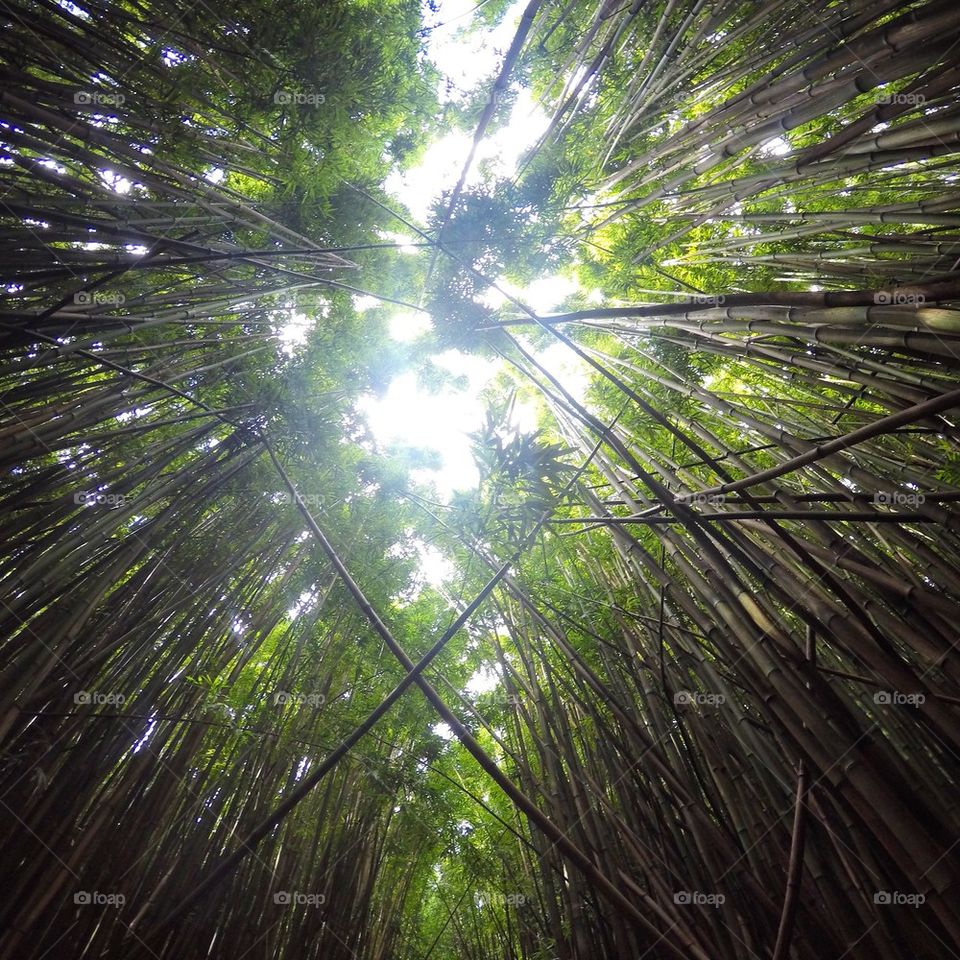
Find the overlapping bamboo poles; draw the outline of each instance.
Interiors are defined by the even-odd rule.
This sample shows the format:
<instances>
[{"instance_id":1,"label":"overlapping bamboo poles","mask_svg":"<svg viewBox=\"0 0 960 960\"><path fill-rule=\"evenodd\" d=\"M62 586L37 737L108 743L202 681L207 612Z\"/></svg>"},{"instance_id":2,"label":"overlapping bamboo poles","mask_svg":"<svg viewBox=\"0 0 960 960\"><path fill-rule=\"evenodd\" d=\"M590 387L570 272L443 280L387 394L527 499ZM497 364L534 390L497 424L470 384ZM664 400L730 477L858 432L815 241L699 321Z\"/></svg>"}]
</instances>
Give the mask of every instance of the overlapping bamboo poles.
<instances>
[{"instance_id":1,"label":"overlapping bamboo poles","mask_svg":"<svg viewBox=\"0 0 960 960\"><path fill-rule=\"evenodd\" d=\"M725 348L724 378L751 386L732 400L684 380L656 352L661 340L694 353L710 350L705 326L687 330L671 316L652 328L621 323L606 350L586 350L639 399L664 405L664 389L677 395L669 422L657 427L622 415L613 431L611 458L601 455L601 493L584 489L581 543L575 588L578 594L606 598L618 615L626 646L612 654L604 644L602 680L581 697L606 712L614 689L624 689L621 703L642 705L649 739L676 745L673 769L689 769L694 795L723 823L734 822L743 853L726 861L719 841L663 858L667 864L704 867L717 857L716 874L698 875L696 889L724 893L732 910L703 910L716 955L738 957L770 943L779 905L759 910L755 893L732 884L729 868L746 855L763 890L777 889L783 862L764 878L754 861L758 844L789 845L793 767L799 758L812 766L816 851L806 848L807 871L822 888L802 886L797 898L810 917L800 921L794 949L817 957L834 936L829 951L898 956L901 949L934 950L938 939L955 940L948 892L956 881L949 854L957 830L948 796L956 771L952 713L957 692L953 629L957 606L957 485L936 478L946 449L956 449L954 378L931 381L912 375L909 358L887 356L879 374L857 363L877 353L863 348L807 377L792 361L805 337L791 334L791 351L755 358L728 329L714 338ZM912 924L894 934L872 899L874 888L919 891L944 927L925 945ZM581 445L598 430L597 422L542 371L540 377L574 444ZM661 845L648 838L619 868L663 884L669 875L655 855ZM825 422L802 414L805 405L850 392L850 404L837 403L836 440L821 434ZM756 791L769 776L766 824L742 819L754 810L747 796L735 799L734 781ZM667 710L677 690L689 693L680 712L691 729L683 737L653 711ZM805 622L817 627L817 671L804 667L797 633ZM621 599L639 591L641 610L662 599L661 616L635 621ZM629 792L609 812L608 834L623 836L619 819L632 807ZM823 860L844 863L854 886L841 893ZM537 579L523 599L530 608L552 591L548 580ZM598 538L606 535L619 556L597 567ZM580 605L578 630L596 632L595 611ZM565 763L576 763L585 746L553 746ZM631 764L624 757L605 769L613 787ZM857 837L851 859L848 839L836 835L835 816ZM611 740L609 721L597 722L597 745ZM808 501L831 497L832 510L810 511ZM642 740L626 756L650 764ZM660 803L686 812L686 801L673 795ZM555 529L569 537L576 512ZM911 519L936 523L935 539ZM605 671L633 676L625 689ZM870 505L862 514L842 507L843 501ZM929 431L902 433L905 424L929 425ZM524 678L525 689L546 682L540 675ZM737 780L723 784L734 757ZM689 692L705 696L708 707L698 708ZM940 414L924 399L943 397ZM903 935L916 938L908 948L895 943ZM642 532L650 520L664 521L651 533ZM721 750L715 742L722 730L730 738ZM746 507L756 519L736 519Z\"/></svg>"},{"instance_id":2,"label":"overlapping bamboo poles","mask_svg":"<svg viewBox=\"0 0 960 960\"><path fill-rule=\"evenodd\" d=\"M278 333L294 309L320 311L354 268L352 261L282 221L298 219L270 196L279 149L245 120L243 59L263 53L191 16L189 5L163 4L126 11L94 3L82 9L24 2L3 8L3 303L0 309L3 420L2 717L5 906L0 954L11 959L58 950L126 955L143 945L142 932L229 846L296 784L312 757L341 731L320 719L351 694L367 698L378 665L338 654L360 628L325 569L302 544L300 523L277 478L262 468L260 427L277 413L277 393L263 388L284 360ZM372 787L367 771L357 762L339 767L305 812L273 833L236 879L212 929L199 913L147 949L180 956L211 947L238 956L255 945L313 956L391 955L405 904L393 892L414 887L433 849L428 837L419 859L386 855L397 842L396 790ZM333 479L317 433L311 496L322 494L334 517L338 498L356 494L357 477ZM160 62L167 42L203 58L218 46L223 55L177 83ZM205 169L221 165L249 176L248 196L205 181ZM330 425L343 410L347 391L330 392ZM259 65L277 86L286 79L269 58ZM233 91L237 114L221 111Z\"/></svg>"},{"instance_id":3,"label":"overlapping bamboo poles","mask_svg":"<svg viewBox=\"0 0 960 960\"><path fill-rule=\"evenodd\" d=\"M956 68L952 51L958 25L956 8L946 3L775 3L761 6L665 1L657 4L570 6L544 21L538 39L563 66L546 97L558 105L547 140L577 129L578 116L595 110L598 98L606 126L593 204L582 207L587 231L643 213L667 224L655 246L637 251L634 263L660 262L669 243L680 244L667 262L691 267L712 262L737 270L747 263L777 264L769 278L846 287L858 275L881 284L892 271L902 281L949 270L958 257L946 248L931 248L929 257L894 257L885 243L951 241L941 230L956 223L952 156L957 151ZM862 209L857 194L884 184L901 194L896 210ZM712 235L714 224L740 220L746 229L742 238ZM761 233L754 228L761 223L777 225ZM694 230L694 250L684 250ZM576 24L591 26L579 37Z\"/></svg>"},{"instance_id":4,"label":"overlapping bamboo poles","mask_svg":"<svg viewBox=\"0 0 960 960\"><path fill-rule=\"evenodd\" d=\"M602 388L585 408L517 342L496 344L544 391L561 433L593 466L542 542L500 589L485 633L511 699L502 727L476 710L478 731L455 728L482 763L499 761L507 796L466 792L498 826L495 860L469 861L470 846L439 843L402 784L377 788L356 761L339 764L180 927L152 929L353 730L337 700L378 703L382 651L348 654L370 630L325 562L303 543L303 519L276 500L260 431L271 405L242 379L224 389L223 369L270 378L272 307L287 306L293 287L331 289L314 271L350 265L237 198L185 178L188 168L130 157L129 138L78 124L61 92L20 71L33 99L10 97L17 200L4 222L13 289L0 368L8 491L3 507L3 802L8 812L4 957L40 956L67 943L79 955L238 956L254 947L281 956L538 956L698 956L771 956L787 906L797 914L789 947L798 958L932 956L960 939L950 901L956 894L956 614L960 593L955 477L946 467L956 452L957 291L944 270L952 242L912 228L953 210L862 211L885 229L901 215L910 229L867 249L864 276L878 277L882 253L912 287L857 282L848 296L755 294L752 300L584 311L546 325L592 364ZM813 79L812 115L836 110L862 60L904 77L952 35L951 7L926 3L885 24L897 4L808 7L819 19L780 62L782 30L759 11L672 4L596 10L573 61L600 50L587 78L639 27L653 39L610 129L624 145L665 110L663 96L708 67L711 91L751 79L750 92L656 147L645 162L668 165L696 139L725 151L719 131L728 122L786 124L804 115L802 89ZM328 515L349 567L381 572L384 547L401 531L363 510L357 489L291 437L283 438L317 489L359 499L361 507ZM690 191L676 229L771 179L811 195L857 164L867 133L838 146L839 159L811 158ZM63 35L64 13L39 26L36 7L17 8L50 44L85 45L116 73L139 62L128 23ZM365 757L418 786L423 715L411 708L397 744L379 740ZM808 248L771 253L790 275L840 287L847 247L811 257ZM909 127L879 148L926 197L938 181ZM127 205L90 177L89 143L143 183L150 195ZM447 923L420 952L414 913L439 887ZM754 41L746 62L712 62L713 32ZM492 910L474 891L480 878L500 891L523 890L530 902ZM74 893L124 894L120 910L85 909ZM889 890L927 899L908 915L874 899ZM711 384L684 370L684 358L716 358ZM125 292L124 310L102 296L90 311L73 294ZM273 899L278 890L315 899L299 912ZM48 153L71 165L60 181L36 159ZM468 540L469 554L497 568L494 547ZM813 70L839 32L854 42ZM784 89L753 80L773 62ZM849 231L858 214L838 212L828 229ZM82 249L93 227L114 249ZM394 582L364 584L385 605ZM922 290L922 303L875 299ZM644 189L642 163L622 189ZM797 104L772 105L793 83ZM715 251L738 249L735 236L721 237Z\"/></svg>"}]
</instances>

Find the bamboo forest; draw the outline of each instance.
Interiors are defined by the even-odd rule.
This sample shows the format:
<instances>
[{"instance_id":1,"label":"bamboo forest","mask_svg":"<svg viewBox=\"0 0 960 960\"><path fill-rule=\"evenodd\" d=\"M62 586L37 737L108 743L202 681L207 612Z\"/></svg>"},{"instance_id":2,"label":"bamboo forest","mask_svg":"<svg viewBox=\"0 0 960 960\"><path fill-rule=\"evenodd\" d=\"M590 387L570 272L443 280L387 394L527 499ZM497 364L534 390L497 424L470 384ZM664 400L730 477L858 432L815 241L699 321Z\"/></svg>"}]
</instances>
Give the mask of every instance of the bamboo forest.
<instances>
[{"instance_id":1,"label":"bamboo forest","mask_svg":"<svg viewBox=\"0 0 960 960\"><path fill-rule=\"evenodd\" d=\"M0 0L0 915L0 960L960 960L960 2L934 0Z\"/></svg>"}]
</instances>

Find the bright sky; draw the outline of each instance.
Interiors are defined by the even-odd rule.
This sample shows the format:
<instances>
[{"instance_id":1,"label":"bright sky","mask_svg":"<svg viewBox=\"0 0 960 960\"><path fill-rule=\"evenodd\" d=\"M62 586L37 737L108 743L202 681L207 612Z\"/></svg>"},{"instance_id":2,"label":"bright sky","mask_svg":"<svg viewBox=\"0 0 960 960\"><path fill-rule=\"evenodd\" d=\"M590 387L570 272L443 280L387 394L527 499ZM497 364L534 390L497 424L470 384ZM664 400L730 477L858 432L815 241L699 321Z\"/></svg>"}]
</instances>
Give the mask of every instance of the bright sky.
<instances>
[{"instance_id":1,"label":"bright sky","mask_svg":"<svg viewBox=\"0 0 960 960\"><path fill-rule=\"evenodd\" d=\"M454 374L468 377L469 387L463 391L450 391L436 396L417 388L415 372L403 373L394 379L382 398L365 398L360 405L377 440L383 444L396 442L438 450L443 458L443 468L438 472L424 472L420 479L433 479L442 495L449 495L452 490L474 487L479 479L466 434L481 427L483 412L477 396L490 377L490 363L484 359L452 350L435 356L433 362Z\"/></svg>"},{"instance_id":2,"label":"bright sky","mask_svg":"<svg viewBox=\"0 0 960 960\"><path fill-rule=\"evenodd\" d=\"M456 101L486 81L491 82L499 70L523 10L525 0L517 0L494 30L476 32L467 37L460 36L461 29L470 23L472 13L478 4L472 0L441 0L434 22L439 25L430 33L427 43L428 56L441 75L438 85L438 94L442 103ZM425 219L433 200L456 184L471 145L472 135L465 132L454 132L431 145L419 166L403 174L395 174L386 182L387 189L399 197L421 221ZM468 185L476 183L479 177L479 162L489 160L495 171L507 175L513 172L520 155L546 128L547 116L537 109L527 91L521 91L508 124L504 129L484 139L467 180Z\"/></svg>"},{"instance_id":3,"label":"bright sky","mask_svg":"<svg viewBox=\"0 0 960 960\"><path fill-rule=\"evenodd\" d=\"M472 132L454 131L441 138L429 147L419 165L403 173L394 173L386 181L387 190L400 198L421 223L426 220L432 203L443 191L452 189L456 184L472 144ZM483 164L493 173L505 176L513 175L524 151L534 144L545 131L549 122L546 115L534 102L528 91L522 89L518 94L507 125L485 137L481 143L466 180L467 187L481 182ZM477 58L484 55L480 50L472 50L470 56Z\"/></svg>"},{"instance_id":4,"label":"bright sky","mask_svg":"<svg viewBox=\"0 0 960 960\"><path fill-rule=\"evenodd\" d=\"M444 461L440 471L426 471L417 479L433 480L441 496L476 485L478 478L467 435L481 426L484 413L478 394L501 369L501 365L452 350L434 357L435 362L455 374L467 377L467 389L434 395L418 388L414 372L398 375L381 398L367 397L361 404L375 437L382 445L397 442L437 450ZM477 4L468 0L444 0L435 21L446 25L432 32L428 45L429 57L454 88L449 92L444 78L439 85L441 100L453 100L497 75L524 6L523 0L515 3L495 30L465 38L456 36ZM456 184L473 140L470 133L454 132L433 143L416 168L390 176L386 188L404 203L421 222L427 218L432 202ZM549 119L535 104L527 91L521 89L506 127L484 138L466 184L478 184L483 160L496 175L512 176L524 151L534 144L545 130ZM539 279L522 291L500 281L500 285L539 312L551 312L577 288L574 282L562 276ZM565 380L570 391L581 396L587 379L575 358L562 356L568 350L560 344L545 351L540 359ZM388 325L393 339L411 341L430 328L427 317L399 309ZM513 425L526 432L535 428L535 409L528 404L516 404ZM483 297L484 304L497 309L507 299L493 287Z\"/></svg>"}]
</instances>

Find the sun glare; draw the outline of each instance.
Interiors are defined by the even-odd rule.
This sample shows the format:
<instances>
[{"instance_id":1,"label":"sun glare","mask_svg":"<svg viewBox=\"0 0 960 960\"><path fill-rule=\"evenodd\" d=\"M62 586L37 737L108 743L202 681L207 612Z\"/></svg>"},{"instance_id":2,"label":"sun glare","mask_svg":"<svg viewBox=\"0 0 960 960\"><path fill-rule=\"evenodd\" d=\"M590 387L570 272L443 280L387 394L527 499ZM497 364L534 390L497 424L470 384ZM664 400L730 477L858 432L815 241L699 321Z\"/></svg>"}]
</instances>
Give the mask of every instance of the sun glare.
<instances>
[{"instance_id":1,"label":"sun glare","mask_svg":"<svg viewBox=\"0 0 960 960\"><path fill-rule=\"evenodd\" d=\"M409 342L417 339L432 329L432 322L426 313L416 313L410 312L396 314L389 319L389 331L392 338L400 342Z\"/></svg>"},{"instance_id":2,"label":"sun glare","mask_svg":"<svg viewBox=\"0 0 960 960\"><path fill-rule=\"evenodd\" d=\"M482 414L478 401L479 393L487 378L486 371L477 370L469 377L469 386L463 391L448 390L434 396L419 388L415 372L406 372L395 378L382 398L367 396L359 404L377 441L384 446L396 443L438 451L443 464L438 471L418 471L424 480L433 480L440 495L448 496L455 490L468 489L476 485L479 477L472 455L468 432L481 426ZM466 360L476 359L461 355Z\"/></svg>"},{"instance_id":3,"label":"sun glare","mask_svg":"<svg viewBox=\"0 0 960 960\"><path fill-rule=\"evenodd\" d=\"M367 396L360 405L375 438L380 445L401 444L438 451L443 464L438 471L418 471L423 479L434 482L441 497L476 485L479 479L467 435L481 426L483 412L480 392L502 369L501 364L451 351L431 358L439 365L467 378L467 388L433 394L419 387L415 373L404 373L394 379L382 397ZM472 0L455 0L441 4L428 43L428 54L442 76L441 100L451 100L497 74L525 3L515 3L495 30L464 38L459 31L476 5ZM390 175L385 187L422 222L426 221L434 204L456 184L472 144L471 134L456 130L431 144L416 167ZM524 152L533 146L547 129L549 119L525 89L518 92L507 124L483 139L465 183L476 186L487 173L502 177L514 176ZM503 306L511 295L541 314L554 310L578 288L574 280L557 275L536 280L523 290L501 279L479 299L492 310ZM430 317L410 311L395 313L388 322L390 337L399 342L413 342L431 329ZM546 350L542 362L568 381L565 385L579 398L585 388L585 375L578 365L562 358L565 348ZM538 417L535 403L518 398L513 409L513 427L528 432L536 428ZM385 241L404 243L402 253L417 253L406 235L383 233ZM357 307L366 306L365 298L358 298Z\"/></svg>"}]
</instances>

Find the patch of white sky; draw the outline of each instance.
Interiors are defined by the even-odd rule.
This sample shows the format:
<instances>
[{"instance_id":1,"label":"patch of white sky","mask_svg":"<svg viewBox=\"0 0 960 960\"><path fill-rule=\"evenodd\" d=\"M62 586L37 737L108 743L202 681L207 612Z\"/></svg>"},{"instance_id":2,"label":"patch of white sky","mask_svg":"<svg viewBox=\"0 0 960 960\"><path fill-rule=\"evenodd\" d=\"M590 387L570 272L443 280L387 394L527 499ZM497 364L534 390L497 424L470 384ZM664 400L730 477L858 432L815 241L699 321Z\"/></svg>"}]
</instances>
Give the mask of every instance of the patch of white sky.
<instances>
[{"instance_id":1,"label":"patch of white sky","mask_svg":"<svg viewBox=\"0 0 960 960\"><path fill-rule=\"evenodd\" d=\"M760 144L760 151L769 156L783 156L789 153L792 149L790 142L782 137L775 137Z\"/></svg>"},{"instance_id":2,"label":"patch of white sky","mask_svg":"<svg viewBox=\"0 0 960 960\"><path fill-rule=\"evenodd\" d=\"M395 171L386 181L387 190L403 200L409 210L421 222L426 220L432 205L444 190L450 191L457 183L472 145L473 134L458 129L445 135L428 147L419 165L405 171ZM479 145L465 181L466 187L477 186L488 172L496 175L511 176L517 169L522 156L546 130L549 121L546 115L535 103L528 90L520 89L507 124L484 137Z\"/></svg>"},{"instance_id":3,"label":"patch of white sky","mask_svg":"<svg viewBox=\"0 0 960 960\"><path fill-rule=\"evenodd\" d=\"M292 356L298 348L306 342L310 331L315 326L315 318L307 316L301 313L293 312L277 329L283 352L288 356Z\"/></svg>"},{"instance_id":4,"label":"patch of white sky","mask_svg":"<svg viewBox=\"0 0 960 960\"><path fill-rule=\"evenodd\" d=\"M360 402L374 436L380 444L400 443L437 450L442 461L439 470L422 471L418 479L433 481L441 497L475 486L479 478L467 435L481 426L484 414L479 394L502 369L501 364L453 350L432 357L435 363L466 379L465 390L446 389L437 394L421 389L413 371L399 374L381 397L368 396ZM463 33L477 4L468 0L442 0L427 45L427 54L441 75L437 89L442 102L458 98L484 84L492 84L517 27L526 0L517 0L494 29ZM392 173L385 188L400 200L421 223L425 221L435 200L455 186L473 142L471 132L452 131L430 145L415 168ZM480 183L486 172L502 177L514 176L523 155L545 132L550 120L526 89L516 89L516 99L507 124L483 138L465 183L469 187ZM539 278L522 290L499 277L480 299L493 310L507 304L509 293L539 313L550 313L578 288L574 280L561 276ZM582 397L587 378L579 361L561 344L539 352L539 359L565 381L565 387ZM428 315L399 309L388 321L389 336L398 341L413 341L431 329ZM536 428L536 408L528 400L515 403L511 427L527 432ZM381 232L383 240L409 244L417 238L397 227L397 232ZM355 298L358 309L374 306L373 298ZM431 580L440 575L440 566L431 563ZM418 247L401 247L404 253L418 253Z\"/></svg>"},{"instance_id":5,"label":"patch of white sky","mask_svg":"<svg viewBox=\"0 0 960 960\"><path fill-rule=\"evenodd\" d=\"M492 663L490 664L482 665L468 681L465 686L467 692L474 696L491 691L497 687L501 680L501 672L498 664Z\"/></svg>"},{"instance_id":6,"label":"patch of white sky","mask_svg":"<svg viewBox=\"0 0 960 960\"><path fill-rule=\"evenodd\" d=\"M467 389L445 391L440 394L432 394L418 387L416 373L412 371L402 373L393 380L382 397L364 397L359 404L377 441L385 444L398 443L437 450L443 460L438 471L423 471L414 479L433 480L440 494L447 496L453 491L474 487L479 478L467 434L481 427L484 413L477 397L490 378L491 364L487 359L452 350L433 356L433 362L456 376L464 376L467 381Z\"/></svg>"},{"instance_id":7,"label":"patch of white sky","mask_svg":"<svg viewBox=\"0 0 960 960\"><path fill-rule=\"evenodd\" d=\"M440 74L437 90L441 103L457 100L485 83L492 84L516 30L526 1L517 0L494 28L463 33L478 5L470 0L441 0L427 43L427 55ZM425 220L433 203L443 191L452 189L458 180L472 144L473 133L456 129L432 143L417 166L406 171L396 171L386 182L387 190L401 199L416 218ZM483 165L493 174L513 176L522 155L547 129L549 117L536 103L528 90L515 87L516 98L508 123L500 129L487 134L480 144L466 181L468 187L481 182Z\"/></svg>"}]
</instances>

